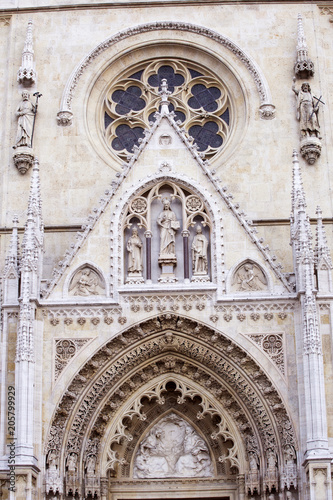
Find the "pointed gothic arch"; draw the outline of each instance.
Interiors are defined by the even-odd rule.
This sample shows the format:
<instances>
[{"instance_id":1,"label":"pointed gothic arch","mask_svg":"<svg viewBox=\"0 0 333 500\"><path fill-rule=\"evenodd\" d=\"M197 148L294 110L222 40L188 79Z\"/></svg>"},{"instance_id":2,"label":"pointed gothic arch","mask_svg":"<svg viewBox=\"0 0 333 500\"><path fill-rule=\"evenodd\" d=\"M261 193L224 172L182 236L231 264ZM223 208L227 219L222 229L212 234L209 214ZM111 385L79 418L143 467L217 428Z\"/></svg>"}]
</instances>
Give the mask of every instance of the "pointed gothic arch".
<instances>
[{"instance_id":1,"label":"pointed gothic arch","mask_svg":"<svg viewBox=\"0 0 333 500\"><path fill-rule=\"evenodd\" d=\"M121 473L128 477L125 465L132 460L134 448L147 427L140 411L144 405L154 422L158 416L157 408L163 406L159 401L165 392L170 402L176 395L176 405L185 405L187 419L199 422L204 417L205 428L222 437L221 447L228 436L233 443L220 462L229 462L229 467L239 463L238 470L240 474L246 474L249 488L278 488L277 464L283 468L288 456L296 458L297 442L289 412L273 382L252 357L221 333L201 323L173 314L165 314L147 320L122 332L102 347L87 361L68 386L56 408L45 449L48 470L51 456L55 475L66 478L64 486L67 492L82 492L87 478L87 459L93 455L96 459L95 488L100 488L100 480L111 482L109 477L102 476L110 467L110 459L124 467ZM127 429L132 426L137 440L129 438ZM195 412L196 406L201 412L200 418ZM173 386L173 390L166 388L169 381ZM112 449L112 438L117 448ZM217 479L224 474L216 472ZM253 462L259 464L254 471Z\"/></svg>"}]
</instances>

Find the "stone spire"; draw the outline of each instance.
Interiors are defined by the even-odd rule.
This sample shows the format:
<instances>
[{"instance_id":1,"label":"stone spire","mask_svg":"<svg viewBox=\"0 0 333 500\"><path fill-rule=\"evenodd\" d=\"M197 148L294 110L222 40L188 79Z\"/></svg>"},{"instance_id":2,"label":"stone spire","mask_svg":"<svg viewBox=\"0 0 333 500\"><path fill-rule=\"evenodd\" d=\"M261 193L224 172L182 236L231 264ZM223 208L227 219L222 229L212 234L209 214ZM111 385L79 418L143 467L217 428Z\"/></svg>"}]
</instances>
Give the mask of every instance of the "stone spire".
<instances>
[{"instance_id":1,"label":"stone spire","mask_svg":"<svg viewBox=\"0 0 333 500\"><path fill-rule=\"evenodd\" d=\"M314 268L314 254L311 241L312 237L309 219L306 213L306 203L297 151L293 151L293 175L292 198L291 231L291 242L293 250L293 256L296 279L296 289L299 298L302 321L296 332L296 340L303 355L304 403L300 409L306 422L306 467L311 468L314 460L320 458L330 463L330 457L328 446L325 392L325 382L323 368L323 360L321 338L319 325Z\"/></svg>"},{"instance_id":2,"label":"stone spire","mask_svg":"<svg viewBox=\"0 0 333 500\"><path fill-rule=\"evenodd\" d=\"M294 70L296 77L305 79L310 77L314 75L314 66L313 62L309 59L307 46L304 32L303 27L302 18L301 14L298 14L298 31L297 29L298 34L297 53L297 59L295 63Z\"/></svg>"},{"instance_id":3,"label":"stone spire","mask_svg":"<svg viewBox=\"0 0 333 500\"><path fill-rule=\"evenodd\" d=\"M317 276L317 286L319 292L327 293L332 291L332 280L331 271L333 267L330 252L328 245L325 231L322 218L322 211L318 205L316 212L317 217L316 236L316 241L314 255L314 260L315 268Z\"/></svg>"},{"instance_id":4,"label":"stone spire","mask_svg":"<svg viewBox=\"0 0 333 500\"><path fill-rule=\"evenodd\" d=\"M44 226L42 216L42 206L40 192L39 165L38 159L35 158L33 165L27 214L27 223L26 221L22 245L22 249L21 270L33 271L36 279L40 278L41 267L42 263L42 256L44 232ZM32 286L31 290L32 296L37 297L37 286Z\"/></svg>"},{"instance_id":5,"label":"stone spire","mask_svg":"<svg viewBox=\"0 0 333 500\"><path fill-rule=\"evenodd\" d=\"M35 83L36 79L36 75L34 59L33 41L32 32L32 20L30 19L28 23L24 48L22 52L22 63L17 75L17 81L21 84L25 86L30 86Z\"/></svg>"},{"instance_id":6,"label":"stone spire","mask_svg":"<svg viewBox=\"0 0 333 500\"><path fill-rule=\"evenodd\" d=\"M293 248L294 266L296 277L296 282L297 292L304 288L304 268L303 264L312 269L312 274L314 274L314 258L312 246L312 236L309 219L306 213L306 202L297 150L293 150L293 172L292 195L291 231L291 244Z\"/></svg>"},{"instance_id":7,"label":"stone spire","mask_svg":"<svg viewBox=\"0 0 333 500\"><path fill-rule=\"evenodd\" d=\"M20 307L19 326L17 340L17 360L25 360L34 361L33 314L33 309L32 302L39 297L40 280L42 269L43 243L43 238L44 230L42 216L39 175L39 163L35 158L33 167L28 205L27 218L22 244L21 273Z\"/></svg>"},{"instance_id":8,"label":"stone spire","mask_svg":"<svg viewBox=\"0 0 333 500\"><path fill-rule=\"evenodd\" d=\"M162 79L161 87L161 91L159 93L161 97L161 115L164 115L169 114L169 104L168 97L171 93L172 92L168 91L168 86L167 81L166 79Z\"/></svg>"},{"instance_id":9,"label":"stone spire","mask_svg":"<svg viewBox=\"0 0 333 500\"><path fill-rule=\"evenodd\" d=\"M17 229L18 218L15 216L13 220L13 226L9 250L5 261L5 265L3 277L3 282L4 304L17 304L18 300L19 282L19 254L18 247L19 243L18 238L18 227Z\"/></svg>"}]
</instances>

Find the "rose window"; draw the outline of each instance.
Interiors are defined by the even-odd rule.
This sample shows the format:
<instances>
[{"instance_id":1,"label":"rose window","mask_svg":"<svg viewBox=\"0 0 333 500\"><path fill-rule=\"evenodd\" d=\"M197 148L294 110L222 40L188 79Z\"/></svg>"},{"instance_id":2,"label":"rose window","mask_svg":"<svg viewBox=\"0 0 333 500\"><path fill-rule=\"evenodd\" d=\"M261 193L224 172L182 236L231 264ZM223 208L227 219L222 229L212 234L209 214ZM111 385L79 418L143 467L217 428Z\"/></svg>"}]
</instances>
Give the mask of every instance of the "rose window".
<instances>
[{"instance_id":1,"label":"rose window","mask_svg":"<svg viewBox=\"0 0 333 500\"><path fill-rule=\"evenodd\" d=\"M129 153L133 152L133 147L139 145L140 139L144 137L144 129L148 129L156 119L155 113L160 111L161 98L159 93L163 79L167 80L169 95L169 111L174 114L174 118L180 126L185 128L188 137L193 139L199 149L206 157L211 158L223 149L229 139L232 122L231 106L227 90L222 82L206 69L184 61L163 60L154 61L123 73L118 80L110 85L104 101L104 136L108 146L117 156L124 159Z\"/></svg>"}]
</instances>

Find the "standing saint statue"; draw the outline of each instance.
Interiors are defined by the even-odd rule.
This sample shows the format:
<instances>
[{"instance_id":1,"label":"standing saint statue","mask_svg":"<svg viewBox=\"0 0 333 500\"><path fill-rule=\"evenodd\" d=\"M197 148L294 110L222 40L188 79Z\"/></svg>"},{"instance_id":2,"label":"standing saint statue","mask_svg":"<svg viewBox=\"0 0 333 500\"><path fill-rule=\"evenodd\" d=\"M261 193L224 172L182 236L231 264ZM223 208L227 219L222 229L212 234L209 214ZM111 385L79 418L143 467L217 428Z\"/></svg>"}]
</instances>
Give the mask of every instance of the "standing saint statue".
<instances>
[{"instance_id":1,"label":"standing saint statue","mask_svg":"<svg viewBox=\"0 0 333 500\"><path fill-rule=\"evenodd\" d=\"M308 137L316 137L320 139L320 128L318 120L318 103L316 104L311 92L311 86L307 83L302 83L300 91L295 88L295 79L294 77L292 88L296 96L297 102L297 118L300 122L300 126L301 138Z\"/></svg>"},{"instance_id":2,"label":"standing saint statue","mask_svg":"<svg viewBox=\"0 0 333 500\"><path fill-rule=\"evenodd\" d=\"M160 214L157 219L157 224L161 227L160 232L160 258L165 257L175 257L175 239L176 231L180 228L180 224L176 217L176 215L170 207L170 201L168 198L164 198L162 201L164 209Z\"/></svg>"},{"instance_id":3,"label":"standing saint statue","mask_svg":"<svg viewBox=\"0 0 333 500\"><path fill-rule=\"evenodd\" d=\"M17 109L16 115L18 118L18 125L17 129L16 142L14 148L20 147L22 146L27 147L31 147L32 134L33 124L36 108L32 103L29 98L29 93L26 91L22 91L22 100L19 105Z\"/></svg>"},{"instance_id":4,"label":"standing saint statue","mask_svg":"<svg viewBox=\"0 0 333 500\"><path fill-rule=\"evenodd\" d=\"M134 227L132 231L132 236L128 240L127 244L128 258L128 272L132 274L141 274L143 268L142 257L142 248L143 244L138 234L138 230Z\"/></svg>"},{"instance_id":5,"label":"standing saint statue","mask_svg":"<svg viewBox=\"0 0 333 500\"><path fill-rule=\"evenodd\" d=\"M208 270L207 252L208 246L208 240L202 232L202 229L199 225L196 230L196 235L193 240L191 248L192 252L192 262L193 274L207 274Z\"/></svg>"}]
</instances>

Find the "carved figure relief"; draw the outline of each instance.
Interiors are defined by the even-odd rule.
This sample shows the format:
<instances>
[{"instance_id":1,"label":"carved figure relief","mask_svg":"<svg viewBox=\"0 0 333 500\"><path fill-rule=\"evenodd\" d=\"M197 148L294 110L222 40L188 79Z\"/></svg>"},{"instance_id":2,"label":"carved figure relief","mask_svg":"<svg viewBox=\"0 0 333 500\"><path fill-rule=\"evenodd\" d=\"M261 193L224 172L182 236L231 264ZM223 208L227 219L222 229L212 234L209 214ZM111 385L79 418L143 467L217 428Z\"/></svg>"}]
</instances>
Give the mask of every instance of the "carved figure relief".
<instances>
[{"instance_id":1,"label":"carved figure relief","mask_svg":"<svg viewBox=\"0 0 333 500\"><path fill-rule=\"evenodd\" d=\"M13 147L15 148L23 146L27 147L31 147L31 141L33 125L33 121L35 113L35 107L31 101L29 97L30 97L29 92L23 90L22 95L22 100L17 108L16 115L18 118L17 132L15 145Z\"/></svg>"},{"instance_id":2,"label":"carved figure relief","mask_svg":"<svg viewBox=\"0 0 333 500\"><path fill-rule=\"evenodd\" d=\"M138 234L138 230L134 227L132 231L132 236L128 240L127 244L128 258L128 273L131 275L140 275L141 277L143 267L142 258L142 242Z\"/></svg>"},{"instance_id":3,"label":"carved figure relief","mask_svg":"<svg viewBox=\"0 0 333 500\"><path fill-rule=\"evenodd\" d=\"M104 294L104 290L105 286L97 272L89 267L85 267L77 272L72 279L69 288L70 295L85 296L95 295L99 295Z\"/></svg>"},{"instance_id":4,"label":"carved figure relief","mask_svg":"<svg viewBox=\"0 0 333 500\"><path fill-rule=\"evenodd\" d=\"M251 291L261 291L267 289L267 280L264 274L259 267L250 262L245 262L236 272L233 280L232 287L234 291L244 292Z\"/></svg>"},{"instance_id":5,"label":"carved figure relief","mask_svg":"<svg viewBox=\"0 0 333 500\"><path fill-rule=\"evenodd\" d=\"M193 240L191 250L192 248L192 266L194 275L206 275L208 271L208 263L207 256L208 244L208 240L202 232L201 226L198 226L196 230L196 235Z\"/></svg>"},{"instance_id":6,"label":"carved figure relief","mask_svg":"<svg viewBox=\"0 0 333 500\"><path fill-rule=\"evenodd\" d=\"M316 103L312 95L310 85L306 82L301 85L301 89L297 90L295 84L296 79L294 77L292 89L296 95L297 103L297 119L300 123L300 129L301 137L316 137L320 139L320 128L318 118L318 110L319 112L318 101Z\"/></svg>"},{"instance_id":7,"label":"carved figure relief","mask_svg":"<svg viewBox=\"0 0 333 500\"><path fill-rule=\"evenodd\" d=\"M300 139L301 137L300 151L302 155L310 165L314 164L316 160L321 154L320 127L318 117L320 99L315 98L312 94L310 85L306 82L302 84L299 90L295 88L295 76L293 82L292 89L296 96L297 102L297 111L296 115L297 119L300 123Z\"/></svg>"},{"instance_id":8,"label":"carved figure relief","mask_svg":"<svg viewBox=\"0 0 333 500\"><path fill-rule=\"evenodd\" d=\"M208 449L204 441L187 422L175 414L171 413L158 422L151 430L141 443L135 458L133 476L136 478L157 478L180 477L211 477L213 474L211 461Z\"/></svg>"},{"instance_id":9,"label":"carved figure relief","mask_svg":"<svg viewBox=\"0 0 333 500\"><path fill-rule=\"evenodd\" d=\"M180 224L176 217L176 215L173 211L170 206L170 201L167 197L162 200L163 206L163 210L158 217L157 222L160 227L160 254L159 259L171 259L176 258L175 251L175 239L176 231L180 228Z\"/></svg>"}]
</instances>

